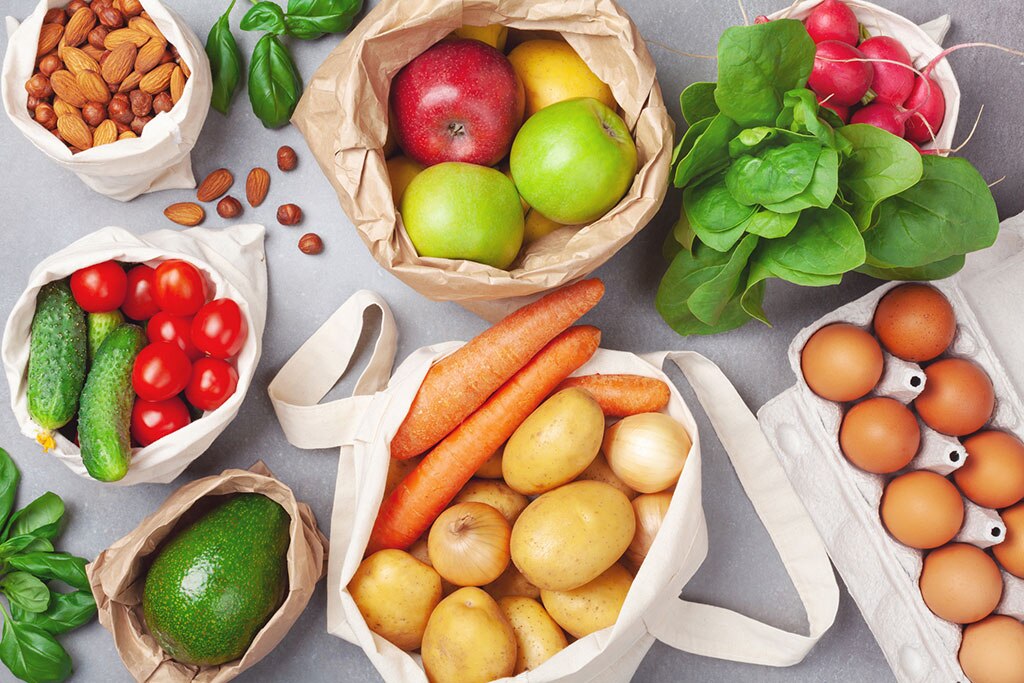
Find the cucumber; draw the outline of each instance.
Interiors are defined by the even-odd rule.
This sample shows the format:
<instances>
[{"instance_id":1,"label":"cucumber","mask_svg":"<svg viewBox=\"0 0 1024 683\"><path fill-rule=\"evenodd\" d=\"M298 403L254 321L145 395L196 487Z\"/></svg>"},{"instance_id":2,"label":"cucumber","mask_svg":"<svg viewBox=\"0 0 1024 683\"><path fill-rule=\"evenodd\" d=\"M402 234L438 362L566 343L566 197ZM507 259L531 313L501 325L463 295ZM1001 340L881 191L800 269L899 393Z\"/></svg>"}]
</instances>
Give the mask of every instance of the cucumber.
<instances>
[{"instance_id":1,"label":"cucumber","mask_svg":"<svg viewBox=\"0 0 1024 683\"><path fill-rule=\"evenodd\" d=\"M89 356L90 362L95 358L99 348L106 336L124 322L124 317L119 309L114 311L99 313L88 313L88 336Z\"/></svg>"},{"instance_id":2,"label":"cucumber","mask_svg":"<svg viewBox=\"0 0 1024 683\"><path fill-rule=\"evenodd\" d=\"M132 385L132 370L136 356L146 343L146 335L139 326L123 323L110 333L99 347L82 391L78 425L82 460L89 474L97 480L110 482L122 479L127 473L131 456L130 419L135 396Z\"/></svg>"},{"instance_id":3,"label":"cucumber","mask_svg":"<svg viewBox=\"0 0 1024 683\"><path fill-rule=\"evenodd\" d=\"M68 282L62 280L46 284L40 289L36 302L36 309L31 326L30 351L28 367L28 409L33 420L46 430L56 430L72 420L78 409L80 396L86 377L88 343L85 313L75 301Z\"/></svg>"}]
</instances>

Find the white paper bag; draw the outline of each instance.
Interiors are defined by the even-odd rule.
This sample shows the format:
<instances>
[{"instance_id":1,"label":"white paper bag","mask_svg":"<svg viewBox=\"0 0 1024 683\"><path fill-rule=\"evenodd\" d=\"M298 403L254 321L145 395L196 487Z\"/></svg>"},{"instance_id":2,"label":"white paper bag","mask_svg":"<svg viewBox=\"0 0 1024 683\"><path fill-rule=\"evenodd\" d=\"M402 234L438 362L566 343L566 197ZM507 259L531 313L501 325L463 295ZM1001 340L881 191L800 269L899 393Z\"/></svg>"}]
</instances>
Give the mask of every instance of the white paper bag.
<instances>
[{"instance_id":1,"label":"white paper bag","mask_svg":"<svg viewBox=\"0 0 1024 683\"><path fill-rule=\"evenodd\" d=\"M50 132L33 120L26 107L27 95L24 86L34 72L39 32L47 9L66 6L66 0L41 0L34 11L19 26L17 20L7 16L8 48L4 59L1 84L4 108L13 122L32 143L52 160L74 173L91 189L117 200L128 201L146 192L195 186L190 154L202 129L209 109L212 90L210 67L203 45L180 16L157 0L141 0L144 8L171 45L176 48L191 70L183 95L171 111L157 114L138 138L122 140L74 154Z\"/></svg>"},{"instance_id":2,"label":"white paper bag","mask_svg":"<svg viewBox=\"0 0 1024 683\"><path fill-rule=\"evenodd\" d=\"M726 449L739 478L774 543L808 615L809 635L785 632L726 609L679 599L680 592L704 560L709 544L701 500L701 454L696 422L674 387L667 412L684 424L694 441L661 530L631 589L615 625L576 641L541 666L515 678L521 681L625 681L633 674L655 639L691 653L765 665L786 666L799 662L834 622L839 592L824 546L748 408L717 366L694 352L661 352L642 357L620 351L600 350L578 373L632 373L654 377L672 384L660 368L667 359L675 363L688 379ZM288 361L270 385L268 391L288 441L300 448L341 447L331 531L332 550L328 574L328 631L361 647L387 682L427 682L418 656L406 653L370 631L345 587L361 562L382 499L390 457L389 444L431 364L461 345L453 342L416 350L389 380L398 336L387 304L372 292L358 291ZM373 309L381 314L381 328L372 356L350 399L319 403L347 368L364 326L364 312Z\"/></svg>"},{"instance_id":3,"label":"white paper bag","mask_svg":"<svg viewBox=\"0 0 1024 683\"><path fill-rule=\"evenodd\" d=\"M224 404L181 429L143 448L134 448L128 474L114 485L170 482L207 449L237 414L250 383L260 356L267 309L267 275L263 244L265 229L260 225L241 225L223 229L160 230L139 237L118 226L104 228L77 241L41 262L31 273L27 287L14 306L6 325L1 351L11 397L12 408L23 433L33 439L43 430L29 417L27 396L27 374L30 346L30 330L39 289L46 283L69 276L77 269L108 260L154 264L170 259L182 259L198 267L206 276L212 298L230 297L237 302L245 316L249 332L243 348L234 361L239 377L236 391ZM78 475L90 478L82 462L78 446L55 432L56 447L49 455L60 459Z\"/></svg>"}]
</instances>

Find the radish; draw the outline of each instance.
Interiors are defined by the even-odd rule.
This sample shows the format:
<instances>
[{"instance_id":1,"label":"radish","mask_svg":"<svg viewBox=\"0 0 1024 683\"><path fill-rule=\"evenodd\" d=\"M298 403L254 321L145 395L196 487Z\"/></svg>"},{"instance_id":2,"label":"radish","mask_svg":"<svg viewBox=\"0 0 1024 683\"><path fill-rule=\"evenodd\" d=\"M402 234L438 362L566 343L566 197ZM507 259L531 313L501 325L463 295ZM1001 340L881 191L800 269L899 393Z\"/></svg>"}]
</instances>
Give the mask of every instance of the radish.
<instances>
[{"instance_id":1,"label":"radish","mask_svg":"<svg viewBox=\"0 0 1024 683\"><path fill-rule=\"evenodd\" d=\"M839 0L825 0L813 9L805 21L805 25L809 34L815 43L835 40L856 47L859 37L859 23L853 11L844 3Z\"/></svg>"},{"instance_id":2,"label":"radish","mask_svg":"<svg viewBox=\"0 0 1024 683\"><path fill-rule=\"evenodd\" d=\"M909 117L906 121L906 135L907 139L920 143L930 142L938 132L941 127L945 117L945 98L940 86L928 75L926 79L921 77L916 78L913 90L904 105L908 110Z\"/></svg>"},{"instance_id":3,"label":"radish","mask_svg":"<svg viewBox=\"0 0 1024 683\"><path fill-rule=\"evenodd\" d=\"M866 57L883 61L873 62L874 74L871 89L875 94L875 101L891 105L904 105L914 88L915 75L912 69L911 57L903 45L896 39L886 36L876 36L863 41L858 48ZM911 68L906 68L888 62L897 62Z\"/></svg>"},{"instance_id":4,"label":"radish","mask_svg":"<svg viewBox=\"0 0 1024 683\"><path fill-rule=\"evenodd\" d=\"M833 101L818 97L818 102L820 106L827 108L834 112L842 121L844 124L849 122L850 112L850 107L836 104Z\"/></svg>"},{"instance_id":5,"label":"radish","mask_svg":"<svg viewBox=\"0 0 1024 683\"><path fill-rule=\"evenodd\" d=\"M760 15L755 18L754 23L756 25L760 25L770 23L771 20L765 15Z\"/></svg>"},{"instance_id":6,"label":"radish","mask_svg":"<svg viewBox=\"0 0 1024 683\"><path fill-rule=\"evenodd\" d=\"M812 72L808 80L808 87L821 98L827 98L836 105L851 106L860 101L870 88L874 74L874 67L856 47L836 40L828 40L818 44Z\"/></svg>"},{"instance_id":7,"label":"radish","mask_svg":"<svg viewBox=\"0 0 1024 683\"><path fill-rule=\"evenodd\" d=\"M912 112L901 110L894 105L876 101L856 111L849 121L854 124L865 124L872 125L901 138L905 136L907 119L911 116Z\"/></svg>"}]
</instances>

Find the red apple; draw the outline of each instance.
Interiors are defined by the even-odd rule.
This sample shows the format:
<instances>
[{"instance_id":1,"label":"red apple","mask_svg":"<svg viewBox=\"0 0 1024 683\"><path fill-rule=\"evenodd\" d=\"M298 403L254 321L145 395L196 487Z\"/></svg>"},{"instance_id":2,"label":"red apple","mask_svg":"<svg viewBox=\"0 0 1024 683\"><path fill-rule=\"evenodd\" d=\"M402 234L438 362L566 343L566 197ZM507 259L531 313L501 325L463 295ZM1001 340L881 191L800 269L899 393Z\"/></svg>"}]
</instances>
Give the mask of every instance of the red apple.
<instances>
[{"instance_id":1,"label":"red apple","mask_svg":"<svg viewBox=\"0 0 1024 683\"><path fill-rule=\"evenodd\" d=\"M437 43L408 64L393 79L390 97L397 137L400 145L407 155L427 166L452 161L491 166L496 164L508 154L513 139L522 121L525 101L523 86L507 58L495 48L476 40L458 39Z\"/></svg>"}]
</instances>

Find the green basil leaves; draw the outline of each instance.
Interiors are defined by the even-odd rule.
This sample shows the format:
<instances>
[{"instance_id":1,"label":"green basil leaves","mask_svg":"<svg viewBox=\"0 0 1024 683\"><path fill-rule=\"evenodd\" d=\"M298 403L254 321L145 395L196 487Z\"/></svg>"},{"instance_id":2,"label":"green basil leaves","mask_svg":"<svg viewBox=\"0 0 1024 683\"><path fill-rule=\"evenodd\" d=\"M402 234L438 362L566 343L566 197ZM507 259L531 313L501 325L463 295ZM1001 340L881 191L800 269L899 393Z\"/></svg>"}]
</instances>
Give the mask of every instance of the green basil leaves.
<instances>
[{"instance_id":1,"label":"green basil leaves","mask_svg":"<svg viewBox=\"0 0 1024 683\"><path fill-rule=\"evenodd\" d=\"M286 32L285 21L285 14L281 7L274 2L262 1L253 5L245 14L240 24L240 28L246 31L262 31L274 35L280 35Z\"/></svg>"},{"instance_id":2,"label":"green basil leaves","mask_svg":"<svg viewBox=\"0 0 1024 683\"><path fill-rule=\"evenodd\" d=\"M254 49L250 64L248 89L253 111L266 127L275 128L286 125L302 93L301 79L289 53L277 36L269 34L261 38Z\"/></svg>"},{"instance_id":3,"label":"green basil leaves","mask_svg":"<svg viewBox=\"0 0 1024 683\"><path fill-rule=\"evenodd\" d=\"M227 10L212 27L207 38L206 51L210 62L213 85L211 104L216 110L226 115L229 111L231 100L240 83L242 72L242 56L230 28L230 14L235 4L233 0Z\"/></svg>"},{"instance_id":4,"label":"green basil leaves","mask_svg":"<svg viewBox=\"0 0 1024 683\"><path fill-rule=\"evenodd\" d=\"M289 0L285 23L288 35L304 40L317 39L325 34L340 33L348 30L362 6L362 0Z\"/></svg>"}]
</instances>

